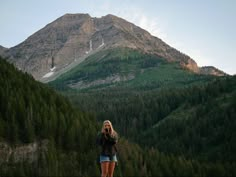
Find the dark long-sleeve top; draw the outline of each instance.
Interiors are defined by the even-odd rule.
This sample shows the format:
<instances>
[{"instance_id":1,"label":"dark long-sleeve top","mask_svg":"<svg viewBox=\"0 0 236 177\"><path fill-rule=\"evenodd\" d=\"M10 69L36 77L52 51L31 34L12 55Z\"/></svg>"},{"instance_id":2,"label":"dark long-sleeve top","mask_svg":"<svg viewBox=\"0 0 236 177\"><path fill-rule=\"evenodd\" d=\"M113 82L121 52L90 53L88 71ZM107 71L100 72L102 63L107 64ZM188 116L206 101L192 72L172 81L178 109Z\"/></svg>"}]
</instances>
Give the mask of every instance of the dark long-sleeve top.
<instances>
[{"instance_id":1,"label":"dark long-sleeve top","mask_svg":"<svg viewBox=\"0 0 236 177\"><path fill-rule=\"evenodd\" d=\"M116 146L117 140L118 142L118 137L117 135L113 136L112 136L109 134L104 135L106 134L104 133L99 133L97 137L96 143L102 147L101 154L102 155L111 156L115 155L117 151Z\"/></svg>"}]
</instances>

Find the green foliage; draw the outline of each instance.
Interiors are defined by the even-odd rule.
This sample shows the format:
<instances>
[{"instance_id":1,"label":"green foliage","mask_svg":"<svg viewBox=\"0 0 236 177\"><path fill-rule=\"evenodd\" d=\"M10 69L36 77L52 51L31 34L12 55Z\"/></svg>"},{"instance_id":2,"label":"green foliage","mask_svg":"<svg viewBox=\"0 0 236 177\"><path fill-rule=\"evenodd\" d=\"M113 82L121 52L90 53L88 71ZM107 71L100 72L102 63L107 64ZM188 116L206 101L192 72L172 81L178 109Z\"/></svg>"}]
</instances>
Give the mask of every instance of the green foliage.
<instances>
[{"instance_id":1,"label":"green foliage","mask_svg":"<svg viewBox=\"0 0 236 177\"><path fill-rule=\"evenodd\" d=\"M0 105L0 141L11 144L14 148L14 145L22 145L33 142L40 142L45 139L50 140L49 143L48 151L44 152L35 164L29 164L26 162L13 163L12 165L2 164L0 171L5 171L6 176L16 176L14 174L30 176L51 176L67 174L66 168L63 167L65 163L64 160L68 161L72 158L76 158L72 155L67 155L67 152L71 152L75 151L79 158L75 161L81 161L83 160L80 154L86 153L90 153L96 156L97 152L92 148L94 143L90 141L96 136L97 128L95 121L94 116L75 109L68 100L61 95L57 94L54 90L36 81L29 75L18 71L14 66L9 64L4 60L0 58L0 96L1 100ZM79 173L84 174L79 169ZM6 165L6 169L2 169ZM63 166L60 170L59 166Z\"/></svg>"},{"instance_id":2,"label":"green foliage","mask_svg":"<svg viewBox=\"0 0 236 177\"><path fill-rule=\"evenodd\" d=\"M30 143L47 141L46 150L42 148L38 153L38 159L31 163L27 161L15 161L11 157L8 162L0 162L0 176L100 176L99 167L96 163L98 148L95 144L96 136L104 119L110 119L121 137L118 144L118 154L119 164L115 170L115 176L232 176L236 176L235 149L235 109L236 105L235 82L235 77L228 77L216 80L204 86L204 78L197 77L184 83L197 81L198 85L190 88L176 87L169 81L169 86L161 89L155 83L149 88L135 88L137 84L127 87L119 86L111 88L102 88L95 90L84 90L83 92L71 91L63 92L73 102L73 106L66 98L47 86L35 81L32 77L19 71L4 60L0 58L0 138L1 142L8 142L12 147ZM146 63L140 63L139 67L150 68L157 66L172 69L175 65L162 65L151 60ZM113 55L123 61L132 58L137 58L140 54L135 52L131 55L125 50L121 51L122 55ZM111 61L101 60L107 64ZM151 70L145 72L159 72ZM171 75L167 78L177 77ZM144 78L139 80L143 82Z\"/></svg>"},{"instance_id":3,"label":"green foliage","mask_svg":"<svg viewBox=\"0 0 236 177\"><path fill-rule=\"evenodd\" d=\"M160 151L180 154L184 153L189 156L197 156L209 160L225 160L236 159L234 150L232 150L235 145L232 140L235 138L234 134L235 118L235 89L236 91L235 77L218 78L206 85L193 86L185 88L180 88L158 89L146 91L140 91L128 89L126 90L112 88L104 90L99 90L88 92L74 92L66 93L73 102L85 111L92 111L96 113L99 121L108 116L123 135L144 145L159 147ZM227 148L227 152L221 153L226 150Z\"/></svg>"},{"instance_id":4,"label":"green foliage","mask_svg":"<svg viewBox=\"0 0 236 177\"><path fill-rule=\"evenodd\" d=\"M188 164L185 173L181 170L178 174L186 174L186 176L192 176L195 174L211 174L210 170L221 177L226 174L231 175L235 173L233 169L228 173L226 169L228 163L234 166L236 158L235 148L236 146L235 122L236 112L235 108L236 92L236 76L232 77L226 77L215 79L206 84L193 85L188 87L173 87L160 89L144 90L113 88L80 92L65 92L72 102L85 111L94 112L99 120L103 120L105 117L111 120L122 136L127 138L138 144L143 148L154 148L166 154L173 154L182 158L186 158ZM165 174L173 176L176 172L169 172L171 162L166 162L168 166L158 170ZM175 164L174 169L184 168ZM195 159L194 168L190 159ZM196 167L198 172L194 171ZM155 163L152 164L159 164L159 162Z\"/></svg>"}]
</instances>

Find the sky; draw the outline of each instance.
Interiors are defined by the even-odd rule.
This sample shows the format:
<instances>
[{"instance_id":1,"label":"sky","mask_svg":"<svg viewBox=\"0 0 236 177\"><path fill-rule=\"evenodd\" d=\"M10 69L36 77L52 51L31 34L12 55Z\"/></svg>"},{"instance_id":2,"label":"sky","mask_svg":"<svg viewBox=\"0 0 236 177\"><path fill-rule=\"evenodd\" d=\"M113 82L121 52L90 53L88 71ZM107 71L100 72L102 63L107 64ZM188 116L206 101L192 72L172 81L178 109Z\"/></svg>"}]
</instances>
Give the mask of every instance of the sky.
<instances>
[{"instance_id":1,"label":"sky","mask_svg":"<svg viewBox=\"0 0 236 177\"><path fill-rule=\"evenodd\" d=\"M214 66L221 70L231 75L236 74L236 0L19 0L0 0L0 45L9 48L17 45L25 40L31 35L53 21L67 13L87 13L92 17L99 17L111 14L121 17L148 31L153 35L161 39L166 43L189 56L197 62L198 66Z\"/></svg>"}]
</instances>

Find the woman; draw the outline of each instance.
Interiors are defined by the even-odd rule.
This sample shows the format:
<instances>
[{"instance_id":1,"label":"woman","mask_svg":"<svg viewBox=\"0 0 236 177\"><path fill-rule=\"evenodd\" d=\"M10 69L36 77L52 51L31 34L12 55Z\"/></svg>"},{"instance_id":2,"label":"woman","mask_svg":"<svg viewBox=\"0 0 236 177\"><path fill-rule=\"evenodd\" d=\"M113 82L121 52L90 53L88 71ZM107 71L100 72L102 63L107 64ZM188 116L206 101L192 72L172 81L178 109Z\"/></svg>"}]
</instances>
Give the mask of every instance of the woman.
<instances>
[{"instance_id":1,"label":"woman","mask_svg":"<svg viewBox=\"0 0 236 177\"><path fill-rule=\"evenodd\" d=\"M116 162L117 162L116 151L117 153L116 145L118 141L118 136L116 132L113 128L112 124L109 120L105 120L103 123L102 129L97 138L97 144L99 144L102 148L100 156L100 160L102 175L100 176L105 177L113 177L113 174Z\"/></svg>"}]
</instances>

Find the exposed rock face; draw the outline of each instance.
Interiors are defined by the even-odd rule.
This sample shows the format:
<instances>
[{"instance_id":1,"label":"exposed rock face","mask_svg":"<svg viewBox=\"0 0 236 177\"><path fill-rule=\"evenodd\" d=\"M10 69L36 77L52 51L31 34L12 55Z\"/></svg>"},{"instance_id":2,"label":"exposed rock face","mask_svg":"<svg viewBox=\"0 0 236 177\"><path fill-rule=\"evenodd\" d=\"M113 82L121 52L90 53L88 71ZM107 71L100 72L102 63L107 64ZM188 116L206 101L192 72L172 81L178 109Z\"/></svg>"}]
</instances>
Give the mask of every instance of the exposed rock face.
<instances>
[{"instance_id":1,"label":"exposed rock face","mask_svg":"<svg viewBox=\"0 0 236 177\"><path fill-rule=\"evenodd\" d=\"M180 62L180 63L182 67L190 70L194 72L195 73L199 73L200 69L199 71L199 67L198 67L196 62L190 58L188 60L184 62Z\"/></svg>"},{"instance_id":2,"label":"exposed rock face","mask_svg":"<svg viewBox=\"0 0 236 177\"><path fill-rule=\"evenodd\" d=\"M10 146L9 144L4 142L0 142L0 164L4 163L8 163L10 161L15 163L20 162L26 161L30 163L37 161L39 156L39 153L47 151L47 146L48 142L49 141L45 140L41 142L36 142L28 144L13 146L15 147Z\"/></svg>"},{"instance_id":3,"label":"exposed rock face","mask_svg":"<svg viewBox=\"0 0 236 177\"><path fill-rule=\"evenodd\" d=\"M75 61L78 64L83 61L86 57L93 53L95 53L99 50L104 50L117 47L125 47L135 49L147 53L157 55L169 61L175 61L180 62L182 66L191 70L194 72L198 73L199 71L197 64L189 57L176 50L165 43L160 39L151 35L151 34L144 30L125 20L112 15L108 15L100 18L93 18L86 14L66 14L43 28L31 36L22 43L4 52L9 56L9 61L13 62L17 67L32 74L37 80L42 80L43 76L51 71L56 72L64 68Z\"/></svg>"},{"instance_id":4,"label":"exposed rock face","mask_svg":"<svg viewBox=\"0 0 236 177\"><path fill-rule=\"evenodd\" d=\"M0 56L4 56L4 55L7 50L8 49L0 45Z\"/></svg>"},{"instance_id":5,"label":"exposed rock face","mask_svg":"<svg viewBox=\"0 0 236 177\"><path fill-rule=\"evenodd\" d=\"M200 68L200 73L205 75L209 75L222 76L226 76L227 74L220 70L212 66L205 66Z\"/></svg>"},{"instance_id":6,"label":"exposed rock face","mask_svg":"<svg viewBox=\"0 0 236 177\"><path fill-rule=\"evenodd\" d=\"M59 69L65 65L72 62L75 58L81 55L83 50L88 50L88 45L86 42L88 37L87 33L91 34L89 24L91 20L90 16L85 14L80 14L76 15L66 15L58 19L45 27L31 36L26 40L22 43L10 49L8 54L11 56L11 61L16 64L19 68L28 72L32 74L36 79L40 79L45 73L49 72L51 67L52 69L55 65Z\"/></svg>"},{"instance_id":7,"label":"exposed rock face","mask_svg":"<svg viewBox=\"0 0 236 177\"><path fill-rule=\"evenodd\" d=\"M136 77L132 74L127 75L129 76L125 76L115 75L111 76L104 79L101 79L86 83L87 82L82 81L75 83L69 85L69 87L79 89L77 88L81 89L88 88L92 86L96 86L102 84L107 84L123 81L131 80Z\"/></svg>"}]
</instances>

